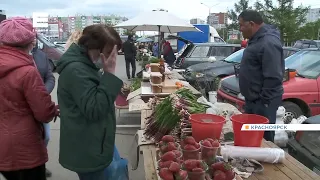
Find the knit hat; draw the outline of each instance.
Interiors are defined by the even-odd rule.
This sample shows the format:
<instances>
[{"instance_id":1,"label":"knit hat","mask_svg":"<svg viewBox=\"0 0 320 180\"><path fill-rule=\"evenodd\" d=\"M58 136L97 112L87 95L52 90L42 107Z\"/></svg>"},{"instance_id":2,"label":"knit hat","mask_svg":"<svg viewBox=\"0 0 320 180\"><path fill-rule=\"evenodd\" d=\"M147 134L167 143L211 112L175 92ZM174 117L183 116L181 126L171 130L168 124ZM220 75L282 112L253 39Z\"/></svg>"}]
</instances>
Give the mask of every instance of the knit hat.
<instances>
[{"instance_id":1,"label":"knit hat","mask_svg":"<svg viewBox=\"0 0 320 180\"><path fill-rule=\"evenodd\" d=\"M34 30L33 25L31 21L25 18L21 17L14 17L16 18L12 18L2 21L0 24L0 42L7 45L14 46L23 46L28 44L32 42L36 37L36 33Z\"/></svg>"}]
</instances>

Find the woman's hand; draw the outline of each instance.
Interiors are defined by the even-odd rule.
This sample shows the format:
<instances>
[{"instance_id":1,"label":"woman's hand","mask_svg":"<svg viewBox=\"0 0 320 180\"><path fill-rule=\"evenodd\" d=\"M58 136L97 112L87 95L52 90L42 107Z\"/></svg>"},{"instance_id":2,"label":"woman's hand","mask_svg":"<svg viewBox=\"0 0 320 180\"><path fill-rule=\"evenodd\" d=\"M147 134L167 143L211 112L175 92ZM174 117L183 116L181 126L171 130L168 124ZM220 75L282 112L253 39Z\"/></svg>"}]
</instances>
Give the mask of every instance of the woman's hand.
<instances>
[{"instance_id":1,"label":"woman's hand","mask_svg":"<svg viewBox=\"0 0 320 180\"><path fill-rule=\"evenodd\" d=\"M117 57L118 53L117 46L114 46L114 47L108 58L107 59L103 53L100 54L101 59L103 63L103 68L104 72L108 72L114 74L115 74L116 62Z\"/></svg>"}]
</instances>

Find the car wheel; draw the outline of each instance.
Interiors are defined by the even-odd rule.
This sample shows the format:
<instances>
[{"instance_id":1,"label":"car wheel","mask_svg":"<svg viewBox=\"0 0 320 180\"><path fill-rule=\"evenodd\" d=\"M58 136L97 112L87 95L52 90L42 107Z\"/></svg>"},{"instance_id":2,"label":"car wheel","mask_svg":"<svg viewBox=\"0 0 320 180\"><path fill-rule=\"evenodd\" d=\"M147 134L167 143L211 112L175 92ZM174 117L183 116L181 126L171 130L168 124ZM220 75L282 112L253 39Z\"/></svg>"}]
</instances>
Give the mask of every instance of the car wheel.
<instances>
[{"instance_id":1,"label":"car wheel","mask_svg":"<svg viewBox=\"0 0 320 180\"><path fill-rule=\"evenodd\" d=\"M284 122L285 124L289 124L291 123L292 119L295 119L301 116L302 115L304 115L302 110L298 105L294 103L289 101L285 101L284 103L283 101L283 106L285 109L286 110L284 118Z\"/></svg>"}]
</instances>

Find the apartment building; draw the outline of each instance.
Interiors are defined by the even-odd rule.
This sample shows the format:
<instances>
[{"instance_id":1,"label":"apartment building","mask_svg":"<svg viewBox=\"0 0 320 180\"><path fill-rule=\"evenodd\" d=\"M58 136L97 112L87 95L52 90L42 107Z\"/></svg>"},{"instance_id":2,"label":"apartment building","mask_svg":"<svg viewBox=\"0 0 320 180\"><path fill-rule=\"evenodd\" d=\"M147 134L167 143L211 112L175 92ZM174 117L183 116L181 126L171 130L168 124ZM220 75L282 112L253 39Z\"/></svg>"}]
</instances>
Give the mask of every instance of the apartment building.
<instances>
[{"instance_id":1,"label":"apartment building","mask_svg":"<svg viewBox=\"0 0 320 180\"><path fill-rule=\"evenodd\" d=\"M220 12L218 13L210 13L210 14L207 18L207 24L211 25L212 26L217 29L220 29L225 27L228 22L228 17L227 13Z\"/></svg>"},{"instance_id":2,"label":"apartment building","mask_svg":"<svg viewBox=\"0 0 320 180\"><path fill-rule=\"evenodd\" d=\"M309 9L309 10L306 16L306 20L307 24L309 22L314 22L320 19L320 8L316 8L312 9Z\"/></svg>"},{"instance_id":3,"label":"apartment building","mask_svg":"<svg viewBox=\"0 0 320 180\"><path fill-rule=\"evenodd\" d=\"M190 20L190 24L205 24L205 21L199 18L194 18Z\"/></svg>"}]
</instances>

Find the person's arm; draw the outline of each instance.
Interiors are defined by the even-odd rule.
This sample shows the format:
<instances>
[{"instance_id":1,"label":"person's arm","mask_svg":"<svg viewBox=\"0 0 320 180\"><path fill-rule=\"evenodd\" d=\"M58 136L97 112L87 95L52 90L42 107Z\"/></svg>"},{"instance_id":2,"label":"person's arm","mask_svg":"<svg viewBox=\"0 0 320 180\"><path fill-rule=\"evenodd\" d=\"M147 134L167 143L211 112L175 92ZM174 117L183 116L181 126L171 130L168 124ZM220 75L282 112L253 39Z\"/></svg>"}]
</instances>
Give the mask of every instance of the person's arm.
<instances>
[{"instance_id":1,"label":"person's arm","mask_svg":"<svg viewBox=\"0 0 320 180\"><path fill-rule=\"evenodd\" d=\"M263 80L263 84L260 96L263 103L267 105L271 102L269 101L274 98L277 94L282 86L284 71L284 66L283 51L282 46L279 45L269 40L269 41L265 42L265 43L262 50L262 66Z\"/></svg>"},{"instance_id":2,"label":"person's arm","mask_svg":"<svg viewBox=\"0 0 320 180\"><path fill-rule=\"evenodd\" d=\"M23 91L27 102L28 102L29 106L31 109L36 120L42 122L47 123L51 121L54 117L56 113L55 103L51 101L51 97L47 91L41 78L36 68L31 68L26 74L24 77L23 82Z\"/></svg>"},{"instance_id":3,"label":"person's arm","mask_svg":"<svg viewBox=\"0 0 320 180\"><path fill-rule=\"evenodd\" d=\"M53 69L52 71L51 66L48 58L47 57L46 55L45 58L47 65L47 69L44 84L45 82L45 86L48 92L51 93L53 90L55 86L55 78L53 74Z\"/></svg>"},{"instance_id":4,"label":"person's arm","mask_svg":"<svg viewBox=\"0 0 320 180\"><path fill-rule=\"evenodd\" d=\"M70 83L69 88L70 93L80 110L86 118L92 121L100 121L105 120L110 112L114 111L114 103L117 97L121 90L123 83L119 78L112 74L107 72L104 72L100 79L100 83L95 82L95 80L88 74L87 69L80 67L73 66L70 74L66 77Z\"/></svg>"},{"instance_id":5,"label":"person's arm","mask_svg":"<svg viewBox=\"0 0 320 180\"><path fill-rule=\"evenodd\" d=\"M135 45L134 44L133 42L132 47L132 51L134 55L134 57L135 57L137 53L137 49Z\"/></svg>"}]
</instances>

